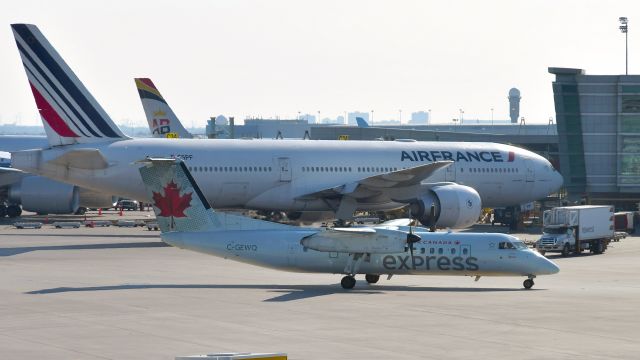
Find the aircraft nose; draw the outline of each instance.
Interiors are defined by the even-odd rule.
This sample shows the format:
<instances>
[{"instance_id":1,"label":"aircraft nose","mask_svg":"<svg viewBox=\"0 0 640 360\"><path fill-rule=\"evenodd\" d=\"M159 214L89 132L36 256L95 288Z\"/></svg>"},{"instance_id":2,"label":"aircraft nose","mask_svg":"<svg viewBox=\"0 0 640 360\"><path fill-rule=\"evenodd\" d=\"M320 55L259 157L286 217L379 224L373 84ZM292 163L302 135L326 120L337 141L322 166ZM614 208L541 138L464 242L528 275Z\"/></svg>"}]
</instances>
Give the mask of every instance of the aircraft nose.
<instances>
[{"instance_id":1,"label":"aircraft nose","mask_svg":"<svg viewBox=\"0 0 640 360\"><path fill-rule=\"evenodd\" d=\"M543 275L549 275L558 273L560 270L558 266L552 261L548 259L541 255L539 255L538 262L538 274Z\"/></svg>"},{"instance_id":2,"label":"aircraft nose","mask_svg":"<svg viewBox=\"0 0 640 360\"><path fill-rule=\"evenodd\" d=\"M563 183L563 178L561 174L557 171L554 171L552 177L551 184L552 182L552 187L554 192L559 190L562 187Z\"/></svg>"}]
</instances>

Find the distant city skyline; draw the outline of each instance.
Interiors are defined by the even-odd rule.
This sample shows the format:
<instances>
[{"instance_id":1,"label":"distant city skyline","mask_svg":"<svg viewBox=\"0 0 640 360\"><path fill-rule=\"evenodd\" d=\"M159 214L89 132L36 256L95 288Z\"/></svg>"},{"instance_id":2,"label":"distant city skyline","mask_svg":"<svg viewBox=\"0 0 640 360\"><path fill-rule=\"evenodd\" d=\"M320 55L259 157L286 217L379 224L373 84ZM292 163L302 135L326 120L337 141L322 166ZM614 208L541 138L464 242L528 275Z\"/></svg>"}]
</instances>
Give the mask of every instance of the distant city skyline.
<instances>
[{"instance_id":1,"label":"distant city skyline","mask_svg":"<svg viewBox=\"0 0 640 360\"><path fill-rule=\"evenodd\" d=\"M555 115L549 67L582 67L589 74L623 74L625 69L624 39L618 28L618 16L629 17L629 73L638 73L635 57L640 41L634 26L640 3L636 1L601 2L590 0L507 2L498 0L442 2L405 1L396 3L372 0L305 2L289 0L260 1L245 0L181 3L168 0L142 0L133 2L101 4L77 0L25 0L6 4L0 14L0 47L4 56L0 57L0 124L13 123L36 125L40 122L9 25L16 22L36 23L116 123L140 126L146 123L132 78L150 76L186 126L204 127L210 116L222 114L241 120L251 113L295 119L300 113L314 115L319 123L358 110L374 115L375 120L399 120L401 109L403 125L409 123L410 113L430 110L431 123L451 123L455 118L509 120L508 89L515 87L521 90L520 115L529 123L546 123Z\"/></svg>"}]
</instances>

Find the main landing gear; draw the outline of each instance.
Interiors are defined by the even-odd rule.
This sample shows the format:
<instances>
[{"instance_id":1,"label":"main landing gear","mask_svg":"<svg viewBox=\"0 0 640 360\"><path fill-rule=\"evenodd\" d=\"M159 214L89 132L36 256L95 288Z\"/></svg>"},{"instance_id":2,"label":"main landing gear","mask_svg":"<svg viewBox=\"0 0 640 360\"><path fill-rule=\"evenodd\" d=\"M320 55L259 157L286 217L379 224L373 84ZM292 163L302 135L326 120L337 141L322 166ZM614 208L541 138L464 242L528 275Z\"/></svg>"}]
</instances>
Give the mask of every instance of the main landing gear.
<instances>
[{"instance_id":1,"label":"main landing gear","mask_svg":"<svg viewBox=\"0 0 640 360\"><path fill-rule=\"evenodd\" d=\"M348 289L353 289L356 283L355 277L350 275L347 275L343 277L341 281L341 286L345 289L350 290Z\"/></svg>"},{"instance_id":2,"label":"main landing gear","mask_svg":"<svg viewBox=\"0 0 640 360\"><path fill-rule=\"evenodd\" d=\"M342 278L341 282L341 286L345 289L350 290L348 289L353 289L356 283L355 277L352 275L347 275ZM374 274L366 274L365 276L365 280L370 284L374 284L378 282L380 278L380 275Z\"/></svg>"},{"instance_id":3,"label":"main landing gear","mask_svg":"<svg viewBox=\"0 0 640 360\"><path fill-rule=\"evenodd\" d=\"M366 274L365 276L365 280L370 284L374 284L378 282L380 278L380 275L372 274Z\"/></svg>"},{"instance_id":4,"label":"main landing gear","mask_svg":"<svg viewBox=\"0 0 640 360\"><path fill-rule=\"evenodd\" d=\"M523 282L523 285L525 289L530 290L534 285L535 284L533 280L534 276L530 276L528 279Z\"/></svg>"}]
</instances>

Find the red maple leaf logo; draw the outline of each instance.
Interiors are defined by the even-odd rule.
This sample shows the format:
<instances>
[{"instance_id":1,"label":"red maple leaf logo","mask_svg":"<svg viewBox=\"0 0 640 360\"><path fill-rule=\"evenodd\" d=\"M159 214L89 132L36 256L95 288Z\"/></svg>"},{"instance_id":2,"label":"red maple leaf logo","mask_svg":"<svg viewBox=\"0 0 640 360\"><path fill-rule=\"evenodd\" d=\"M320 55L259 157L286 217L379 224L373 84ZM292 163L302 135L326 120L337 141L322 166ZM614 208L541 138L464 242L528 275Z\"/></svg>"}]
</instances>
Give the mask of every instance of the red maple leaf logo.
<instances>
[{"instance_id":1,"label":"red maple leaf logo","mask_svg":"<svg viewBox=\"0 0 640 360\"><path fill-rule=\"evenodd\" d=\"M165 195L163 196L159 193L153 192L154 205L162 212L157 216L168 217L186 217L183 211L190 207L190 203L192 199L192 193L186 193L182 196L180 196L180 187L179 189L173 180L163 188Z\"/></svg>"}]
</instances>

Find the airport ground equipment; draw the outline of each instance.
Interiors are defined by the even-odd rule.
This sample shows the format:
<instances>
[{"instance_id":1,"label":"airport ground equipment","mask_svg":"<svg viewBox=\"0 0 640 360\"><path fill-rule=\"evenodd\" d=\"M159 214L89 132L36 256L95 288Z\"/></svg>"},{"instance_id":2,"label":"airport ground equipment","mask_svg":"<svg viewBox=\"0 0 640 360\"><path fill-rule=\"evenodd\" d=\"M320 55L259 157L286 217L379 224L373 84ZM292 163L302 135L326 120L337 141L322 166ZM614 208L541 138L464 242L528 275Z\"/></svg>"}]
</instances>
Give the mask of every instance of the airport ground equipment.
<instances>
[{"instance_id":1,"label":"airport ground equipment","mask_svg":"<svg viewBox=\"0 0 640 360\"><path fill-rule=\"evenodd\" d=\"M43 223L41 222L18 222L14 223L14 225L17 229L24 229L28 228L39 229L42 227Z\"/></svg>"},{"instance_id":2,"label":"airport ground equipment","mask_svg":"<svg viewBox=\"0 0 640 360\"><path fill-rule=\"evenodd\" d=\"M60 222L55 222L52 224L54 227L59 229L64 228L80 228L81 224L80 222L70 221L58 221Z\"/></svg>"},{"instance_id":3,"label":"airport ground equipment","mask_svg":"<svg viewBox=\"0 0 640 360\"><path fill-rule=\"evenodd\" d=\"M111 226L112 222L107 220L89 220L85 221L85 226L88 227L107 227Z\"/></svg>"},{"instance_id":4,"label":"airport ground equipment","mask_svg":"<svg viewBox=\"0 0 640 360\"><path fill-rule=\"evenodd\" d=\"M560 270L554 263L526 246L518 238L504 234L450 232L434 232L429 229L402 225L403 220L396 220L378 225L327 229L295 226L269 222L235 214L213 211L184 162L179 159L167 158L159 159L147 158L139 162L143 165L139 170L149 198L153 199L153 208L163 241L173 246L255 265L286 271L343 274L341 286L349 290L356 285L355 275L364 274L368 283L376 283L382 275L404 274L409 275L443 275L472 276L478 279L482 276L526 276L523 286L528 289L534 285L533 280L537 275L554 274Z\"/></svg>"},{"instance_id":5,"label":"airport ground equipment","mask_svg":"<svg viewBox=\"0 0 640 360\"><path fill-rule=\"evenodd\" d=\"M608 205L602 206L585 205L581 206L557 207L543 212L543 233L535 246L542 255L548 252L560 252L564 256L568 256L571 252L579 254L586 249L596 254L601 254L606 250L609 243L614 237L614 207Z\"/></svg>"},{"instance_id":6,"label":"airport ground equipment","mask_svg":"<svg viewBox=\"0 0 640 360\"><path fill-rule=\"evenodd\" d=\"M634 220L634 212L628 211L624 212L615 212L615 231L622 231L628 233L633 233L635 225Z\"/></svg>"},{"instance_id":7,"label":"airport ground equipment","mask_svg":"<svg viewBox=\"0 0 640 360\"><path fill-rule=\"evenodd\" d=\"M154 230L157 231L159 230L159 226L157 222L148 222L146 225L147 229L150 231Z\"/></svg>"},{"instance_id":8,"label":"airport ground equipment","mask_svg":"<svg viewBox=\"0 0 640 360\"><path fill-rule=\"evenodd\" d=\"M216 353L214 354L197 355L187 356L179 356L174 359L176 360L287 360L288 356L284 353Z\"/></svg>"}]
</instances>

